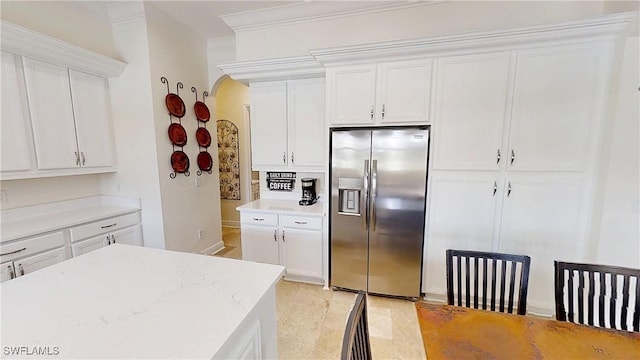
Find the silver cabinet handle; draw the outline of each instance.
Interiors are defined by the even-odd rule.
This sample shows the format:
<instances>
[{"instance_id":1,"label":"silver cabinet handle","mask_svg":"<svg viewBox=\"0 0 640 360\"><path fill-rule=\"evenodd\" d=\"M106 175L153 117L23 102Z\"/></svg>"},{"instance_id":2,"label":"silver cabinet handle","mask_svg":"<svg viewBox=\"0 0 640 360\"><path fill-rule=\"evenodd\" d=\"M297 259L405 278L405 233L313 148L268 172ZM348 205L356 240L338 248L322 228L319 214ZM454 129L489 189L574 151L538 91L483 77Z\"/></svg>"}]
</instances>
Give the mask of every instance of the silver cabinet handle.
<instances>
[{"instance_id":1,"label":"silver cabinet handle","mask_svg":"<svg viewBox=\"0 0 640 360\"><path fill-rule=\"evenodd\" d=\"M371 223L372 231L375 231L376 223L376 206L375 201L376 203L377 187L377 160L372 160L372 168L371 191Z\"/></svg>"},{"instance_id":2,"label":"silver cabinet handle","mask_svg":"<svg viewBox=\"0 0 640 360\"><path fill-rule=\"evenodd\" d=\"M26 248L25 246L24 248L23 248L13 251L6 253L4 253L0 254L0 256L9 255L21 252L27 249Z\"/></svg>"},{"instance_id":3,"label":"silver cabinet handle","mask_svg":"<svg viewBox=\"0 0 640 360\"><path fill-rule=\"evenodd\" d=\"M303 225L308 223L305 221L295 221L295 224L299 224Z\"/></svg>"},{"instance_id":4,"label":"silver cabinet handle","mask_svg":"<svg viewBox=\"0 0 640 360\"><path fill-rule=\"evenodd\" d=\"M111 239L109 235L106 235L106 240L107 238L108 245L111 245Z\"/></svg>"},{"instance_id":5,"label":"silver cabinet handle","mask_svg":"<svg viewBox=\"0 0 640 360\"><path fill-rule=\"evenodd\" d=\"M86 161L85 157L84 152L80 152L82 160L82 166L84 166Z\"/></svg>"},{"instance_id":6,"label":"silver cabinet handle","mask_svg":"<svg viewBox=\"0 0 640 360\"><path fill-rule=\"evenodd\" d=\"M115 235L112 234L111 237L113 245L114 243L115 245L116 241Z\"/></svg>"},{"instance_id":7,"label":"silver cabinet handle","mask_svg":"<svg viewBox=\"0 0 640 360\"><path fill-rule=\"evenodd\" d=\"M80 164L80 160L78 152L76 152L78 151L74 152L76 159L76 166L79 166Z\"/></svg>"},{"instance_id":8,"label":"silver cabinet handle","mask_svg":"<svg viewBox=\"0 0 640 360\"><path fill-rule=\"evenodd\" d=\"M277 242L277 230L278 229L274 230L274 241Z\"/></svg>"},{"instance_id":9,"label":"silver cabinet handle","mask_svg":"<svg viewBox=\"0 0 640 360\"><path fill-rule=\"evenodd\" d=\"M371 114L370 112L371 120L375 119L374 118L374 105L372 105L371 108Z\"/></svg>"},{"instance_id":10,"label":"silver cabinet handle","mask_svg":"<svg viewBox=\"0 0 640 360\"><path fill-rule=\"evenodd\" d=\"M510 163L512 166L515 159L515 154L513 148L511 151L511 156Z\"/></svg>"},{"instance_id":11,"label":"silver cabinet handle","mask_svg":"<svg viewBox=\"0 0 640 360\"><path fill-rule=\"evenodd\" d=\"M282 230L282 241L285 242L285 232L286 231Z\"/></svg>"},{"instance_id":12,"label":"silver cabinet handle","mask_svg":"<svg viewBox=\"0 0 640 360\"><path fill-rule=\"evenodd\" d=\"M364 208L364 215L362 218L363 224L363 228L366 230L368 227L369 205L369 160L364 160L364 165L363 184L364 190L363 188L364 196L361 198L363 199L360 208L361 213Z\"/></svg>"},{"instance_id":13,"label":"silver cabinet handle","mask_svg":"<svg viewBox=\"0 0 640 360\"><path fill-rule=\"evenodd\" d=\"M9 271L10 279L14 279L16 277L14 272L13 267L12 265L8 265L8 266Z\"/></svg>"},{"instance_id":14,"label":"silver cabinet handle","mask_svg":"<svg viewBox=\"0 0 640 360\"><path fill-rule=\"evenodd\" d=\"M286 164L286 152L283 152L283 163Z\"/></svg>"},{"instance_id":15,"label":"silver cabinet handle","mask_svg":"<svg viewBox=\"0 0 640 360\"><path fill-rule=\"evenodd\" d=\"M263 221L266 219L262 218L251 218L255 221Z\"/></svg>"},{"instance_id":16,"label":"silver cabinet handle","mask_svg":"<svg viewBox=\"0 0 640 360\"><path fill-rule=\"evenodd\" d=\"M509 181L508 186L508 190L507 197L509 197L512 189L511 184Z\"/></svg>"},{"instance_id":17,"label":"silver cabinet handle","mask_svg":"<svg viewBox=\"0 0 640 360\"><path fill-rule=\"evenodd\" d=\"M497 160L496 164L500 164L499 163L501 159L501 154L500 149L497 149Z\"/></svg>"},{"instance_id":18,"label":"silver cabinet handle","mask_svg":"<svg viewBox=\"0 0 640 360\"><path fill-rule=\"evenodd\" d=\"M385 105L384 103L382 107L381 118L384 119L385 117Z\"/></svg>"},{"instance_id":19,"label":"silver cabinet handle","mask_svg":"<svg viewBox=\"0 0 640 360\"><path fill-rule=\"evenodd\" d=\"M495 196L497 191L497 183L498 182L494 181L493 196Z\"/></svg>"},{"instance_id":20,"label":"silver cabinet handle","mask_svg":"<svg viewBox=\"0 0 640 360\"><path fill-rule=\"evenodd\" d=\"M112 224L101 226L102 229L109 228L115 226L116 226L117 223L112 223Z\"/></svg>"},{"instance_id":21,"label":"silver cabinet handle","mask_svg":"<svg viewBox=\"0 0 640 360\"><path fill-rule=\"evenodd\" d=\"M294 154L292 151L291 156L291 164L294 164Z\"/></svg>"},{"instance_id":22,"label":"silver cabinet handle","mask_svg":"<svg viewBox=\"0 0 640 360\"><path fill-rule=\"evenodd\" d=\"M25 272L22 266L22 264L18 264L18 268L21 276L24 276L25 274Z\"/></svg>"}]
</instances>

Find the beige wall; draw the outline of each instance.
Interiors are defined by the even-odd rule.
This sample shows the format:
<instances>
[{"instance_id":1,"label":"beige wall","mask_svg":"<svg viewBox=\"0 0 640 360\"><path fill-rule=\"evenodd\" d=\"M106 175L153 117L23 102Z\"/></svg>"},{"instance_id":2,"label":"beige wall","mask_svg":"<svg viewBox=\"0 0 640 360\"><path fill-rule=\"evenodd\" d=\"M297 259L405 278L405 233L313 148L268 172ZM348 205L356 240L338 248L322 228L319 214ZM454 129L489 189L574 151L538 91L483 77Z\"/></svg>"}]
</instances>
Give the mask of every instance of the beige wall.
<instances>
[{"instance_id":1,"label":"beige wall","mask_svg":"<svg viewBox=\"0 0 640 360\"><path fill-rule=\"evenodd\" d=\"M0 181L0 187L5 193L6 198L1 205L2 209L8 209L46 203L85 197L97 195L101 194L100 175L81 175L77 176L71 176L35 179L17 180Z\"/></svg>"},{"instance_id":2,"label":"beige wall","mask_svg":"<svg viewBox=\"0 0 640 360\"><path fill-rule=\"evenodd\" d=\"M238 128L240 135L239 139L240 153L240 167L241 171L240 175L241 185L241 200L221 200L221 209L222 223L226 226L239 226L239 213L235 208L245 203L251 201L251 194L247 189L246 182L250 179L251 175L248 169L250 159L250 155L246 147L250 140L248 136L250 129L245 128L243 120L244 105L249 104L249 88L245 85L227 77L219 86L215 95L215 120L227 120L233 122ZM216 129L213 125L211 128ZM214 132L211 136L215 136Z\"/></svg>"}]
</instances>

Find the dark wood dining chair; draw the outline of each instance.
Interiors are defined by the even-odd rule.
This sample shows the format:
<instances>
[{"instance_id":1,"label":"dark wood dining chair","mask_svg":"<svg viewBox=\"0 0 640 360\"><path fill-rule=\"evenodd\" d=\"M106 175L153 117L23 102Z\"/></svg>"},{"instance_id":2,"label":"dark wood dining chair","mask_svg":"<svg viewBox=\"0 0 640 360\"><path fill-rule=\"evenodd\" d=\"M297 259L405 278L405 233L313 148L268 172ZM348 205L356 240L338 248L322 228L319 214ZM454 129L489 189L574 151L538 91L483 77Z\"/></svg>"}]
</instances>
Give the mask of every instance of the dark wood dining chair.
<instances>
[{"instance_id":1,"label":"dark wood dining chair","mask_svg":"<svg viewBox=\"0 0 640 360\"><path fill-rule=\"evenodd\" d=\"M368 329L367 312L366 295L364 291L359 291L354 305L349 315L343 339L341 357L342 360L367 360L371 359L371 349Z\"/></svg>"},{"instance_id":2,"label":"dark wood dining chair","mask_svg":"<svg viewBox=\"0 0 640 360\"><path fill-rule=\"evenodd\" d=\"M472 307L478 309L512 313L526 315L526 305L530 264L530 257L525 255L515 255L498 253L448 249L446 253L447 287L447 301L449 305Z\"/></svg>"},{"instance_id":3,"label":"dark wood dining chair","mask_svg":"<svg viewBox=\"0 0 640 360\"><path fill-rule=\"evenodd\" d=\"M555 289L556 319L560 321L567 321L592 326L640 332L640 269L612 266L555 261Z\"/></svg>"}]
</instances>

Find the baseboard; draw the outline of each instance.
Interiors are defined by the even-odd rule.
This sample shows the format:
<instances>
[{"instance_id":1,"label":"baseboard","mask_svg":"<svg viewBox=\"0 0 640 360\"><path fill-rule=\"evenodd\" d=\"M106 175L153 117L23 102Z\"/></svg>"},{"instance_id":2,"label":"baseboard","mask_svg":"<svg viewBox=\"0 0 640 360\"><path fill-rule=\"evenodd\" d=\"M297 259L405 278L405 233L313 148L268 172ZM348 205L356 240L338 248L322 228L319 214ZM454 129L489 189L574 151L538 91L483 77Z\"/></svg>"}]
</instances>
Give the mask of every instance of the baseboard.
<instances>
[{"instance_id":1,"label":"baseboard","mask_svg":"<svg viewBox=\"0 0 640 360\"><path fill-rule=\"evenodd\" d=\"M308 283L318 285L324 285L324 281L323 279L311 276L286 274L284 277L285 280L291 281Z\"/></svg>"},{"instance_id":2,"label":"baseboard","mask_svg":"<svg viewBox=\"0 0 640 360\"><path fill-rule=\"evenodd\" d=\"M219 242L201 251L200 254L211 255L212 255L224 249L224 243L223 241L219 241Z\"/></svg>"},{"instance_id":3,"label":"baseboard","mask_svg":"<svg viewBox=\"0 0 640 360\"><path fill-rule=\"evenodd\" d=\"M225 227L240 228L240 223L239 221L231 220L222 220L222 226Z\"/></svg>"}]
</instances>

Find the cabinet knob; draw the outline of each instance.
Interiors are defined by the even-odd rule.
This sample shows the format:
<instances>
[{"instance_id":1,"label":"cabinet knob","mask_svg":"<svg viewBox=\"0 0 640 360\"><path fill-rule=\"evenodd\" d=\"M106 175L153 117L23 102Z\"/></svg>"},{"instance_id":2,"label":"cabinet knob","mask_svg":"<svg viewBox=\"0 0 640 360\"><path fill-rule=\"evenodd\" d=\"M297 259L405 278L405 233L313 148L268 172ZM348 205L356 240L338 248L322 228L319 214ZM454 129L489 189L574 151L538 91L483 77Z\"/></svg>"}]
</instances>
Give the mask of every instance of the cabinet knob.
<instances>
[{"instance_id":1,"label":"cabinet knob","mask_svg":"<svg viewBox=\"0 0 640 360\"><path fill-rule=\"evenodd\" d=\"M493 194L491 195L495 196L497 191L497 183L498 182L494 181Z\"/></svg>"},{"instance_id":2,"label":"cabinet knob","mask_svg":"<svg viewBox=\"0 0 640 360\"><path fill-rule=\"evenodd\" d=\"M294 164L294 154L292 151L291 156L291 164Z\"/></svg>"},{"instance_id":3,"label":"cabinet knob","mask_svg":"<svg viewBox=\"0 0 640 360\"><path fill-rule=\"evenodd\" d=\"M500 164L499 163L501 159L501 154L500 149L497 149L497 160L496 164Z\"/></svg>"},{"instance_id":4,"label":"cabinet knob","mask_svg":"<svg viewBox=\"0 0 640 360\"><path fill-rule=\"evenodd\" d=\"M12 265L8 265L9 275L10 275L10 279L14 279L16 277L14 272L13 267Z\"/></svg>"},{"instance_id":5,"label":"cabinet knob","mask_svg":"<svg viewBox=\"0 0 640 360\"><path fill-rule=\"evenodd\" d=\"M107 238L108 245L111 245L111 239L109 235L106 235L106 240Z\"/></svg>"},{"instance_id":6,"label":"cabinet knob","mask_svg":"<svg viewBox=\"0 0 640 360\"><path fill-rule=\"evenodd\" d=\"M511 149L511 155L510 164L513 165L515 158L515 154L513 149Z\"/></svg>"},{"instance_id":7,"label":"cabinet knob","mask_svg":"<svg viewBox=\"0 0 640 360\"><path fill-rule=\"evenodd\" d=\"M509 197L512 190L511 184L509 181L508 186L507 198L508 197Z\"/></svg>"},{"instance_id":8,"label":"cabinet knob","mask_svg":"<svg viewBox=\"0 0 640 360\"><path fill-rule=\"evenodd\" d=\"M283 152L283 164L286 164L286 152Z\"/></svg>"},{"instance_id":9,"label":"cabinet knob","mask_svg":"<svg viewBox=\"0 0 640 360\"><path fill-rule=\"evenodd\" d=\"M85 157L84 152L80 152L82 160L82 166L84 166L86 161Z\"/></svg>"},{"instance_id":10,"label":"cabinet knob","mask_svg":"<svg viewBox=\"0 0 640 360\"><path fill-rule=\"evenodd\" d=\"M277 230L274 230L274 241L277 242Z\"/></svg>"},{"instance_id":11,"label":"cabinet knob","mask_svg":"<svg viewBox=\"0 0 640 360\"><path fill-rule=\"evenodd\" d=\"M285 232L283 229L282 234L282 241L285 242Z\"/></svg>"},{"instance_id":12,"label":"cabinet knob","mask_svg":"<svg viewBox=\"0 0 640 360\"><path fill-rule=\"evenodd\" d=\"M371 106L371 111L370 116L372 121L374 118L374 105Z\"/></svg>"},{"instance_id":13,"label":"cabinet knob","mask_svg":"<svg viewBox=\"0 0 640 360\"><path fill-rule=\"evenodd\" d=\"M78 151L74 152L76 159L76 166L79 166L80 164L80 160L78 152L76 152Z\"/></svg>"},{"instance_id":14,"label":"cabinet knob","mask_svg":"<svg viewBox=\"0 0 640 360\"><path fill-rule=\"evenodd\" d=\"M114 243L115 245L116 241L115 235L111 235L113 245Z\"/></svg>"},{"instance_id":15,"label":"cabinet knob","mask_svg":"<svg viewBox=\"0 0 640 360\"><path fill-rule=\"evenodd\" d=\"M21 276L24 276L25 274L25 272L22 266L22 264L18 264L18 268Z\"/></svg>"},{"instance_id":16,"label":"cabinet knob","mask_svg":"<svg viewBox=\"0 0 640 360\"><path fill-rule=\"evenodd\" d=\"M385 115L385 104L383 104L382 107L381 118L384 119Z\"/></svg>"}]
</instances>

